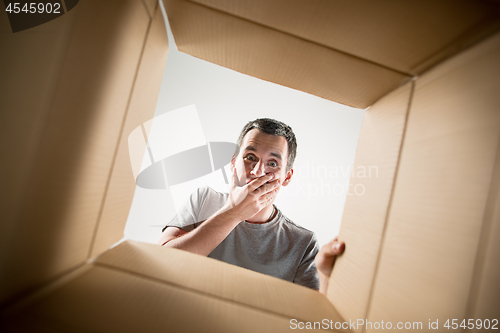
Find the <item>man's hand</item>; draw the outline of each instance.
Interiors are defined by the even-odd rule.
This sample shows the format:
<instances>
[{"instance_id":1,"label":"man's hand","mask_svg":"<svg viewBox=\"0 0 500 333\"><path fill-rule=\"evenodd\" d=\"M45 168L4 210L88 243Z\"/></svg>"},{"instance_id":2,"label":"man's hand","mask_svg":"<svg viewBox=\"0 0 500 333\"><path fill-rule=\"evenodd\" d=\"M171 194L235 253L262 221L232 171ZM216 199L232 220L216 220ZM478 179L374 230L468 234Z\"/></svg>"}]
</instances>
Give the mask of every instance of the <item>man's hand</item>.
<instances>
[{"instance_id":1,"label":"man's hand","mask_svg":"<svg viewBox=\"0 0 500 333\"><path fill-rule=\"evenodd\" d=\"M231 188L229 197L225 205L199 226L187 233L182 229L174 227L168 227L163 233L158 243L167 247L173 247L206 256L210 254L228 235L241 221L251 218L265 207L276 195L279 184L278 180L266 183L274 177L272 174L267 174L252 181L244 186L238 186L236 177L233 172Z\"/></svg>"},{"instance_id":2,"label":"man's hand","mask_svg":"<svg viewBox=\"0 0 500 333\"><path fill-rule=\"evenodd\" d=\"M239 186L237 176L235 172L232 173L231 186L228 201L226 205L228 209L233 209L240 216L242 221L249 219L258 213L272 201L279 190L280 180L278 179L271 181L275 176L271 173L266 174L261 177L255 179L243 186Z\"/></svg>"},{"instance_id":3,"label":"man's hand","mask_svg":"<svg viewBox=\"0 0 500 333\"><path fill-rule=\"evenodd\" d=\"M337 256L342 254L345 249L345 242L339 242L337 237L330 242L322 247L315 257L315 262L319 277L320 283L320 287L319 291L326 295L329 279L334 266L335 261Z\"/></svg>"}]
</instances>

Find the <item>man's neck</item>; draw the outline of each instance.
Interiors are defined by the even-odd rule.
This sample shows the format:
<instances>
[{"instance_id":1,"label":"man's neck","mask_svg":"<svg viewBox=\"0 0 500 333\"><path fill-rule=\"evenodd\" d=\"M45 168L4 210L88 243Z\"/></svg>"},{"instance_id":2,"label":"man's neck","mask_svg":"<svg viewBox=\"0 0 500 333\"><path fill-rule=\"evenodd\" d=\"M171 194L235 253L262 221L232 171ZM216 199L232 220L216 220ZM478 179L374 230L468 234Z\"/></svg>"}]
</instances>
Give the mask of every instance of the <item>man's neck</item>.
<instances>
[{"instance_id":1,"label":"man's neck","mask_svg":"<svg viewBox=\"0 0 500 333\"><path fill-rule=\"evenodd\" d=\"M275 214L274 207L272 204L267 206L258 213L251 218L246 220L247 222L256 224L260 224L269 222L274 216L270 216Z\"/></svg>"}]
</instances>

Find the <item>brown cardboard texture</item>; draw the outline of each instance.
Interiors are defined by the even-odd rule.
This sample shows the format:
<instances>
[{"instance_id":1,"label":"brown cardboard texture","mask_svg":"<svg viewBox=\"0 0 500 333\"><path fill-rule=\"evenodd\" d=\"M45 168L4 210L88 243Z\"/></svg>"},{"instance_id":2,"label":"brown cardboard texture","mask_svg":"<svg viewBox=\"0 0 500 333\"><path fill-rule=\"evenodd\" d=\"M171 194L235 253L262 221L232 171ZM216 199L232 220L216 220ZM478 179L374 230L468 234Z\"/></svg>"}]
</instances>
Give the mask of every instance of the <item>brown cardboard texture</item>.
<instances>
[{"instance_id":1,"label":"brown cardboard texture","mask_svg":"<svg viewBox=\"0 0 500 333\"><path fill-rule=\"evenodd\" d=\"M447 57L459 51L498 28L498 8L485 2L465 1L407 1L403 2L383 1L372 2L364 1L338 2L334 1L264 0L227 1L223 0L164 0L170 22L179 50L231 69L358 108L366 108L397 87Z\"/></svg>"},{"instance_id":2,"label":"brown cardboard texture","mask_svg":"<svg viewBox=\"0 0 500 333\"><path fill-rule=\"evenodd\" d=\"M89 268L45 297L38 299L10 314L10 327L22 327L28 330L49 324L55 331L106 331L135 332L139 331L162 332L168 327L168 331L183 332L203 331L212 332L230 331L247 332L275 332L288 331L291 318L306 322L321 321L327 317L334 322L342 320L326 297L313 290L279 279L183 251L135 242L125 242L96 259ZM23 321L27 317L31 318L29 322ZM191 317L196 313L196 321Z\"/></svg>"},{"instance_id":3,"label":"brown cardboard texture","mask_svg":"<svg viewBox=\"0 0 500 333\"><path fill-rule=\"evenodd\" d=\"M392 320L396 317L405 321L424 321L432 317L444 322L449 318L460 315L465 317L465 309L469 301L479 247L487 244L479 244L482 227L492 222L485 220L485 212L491 191L492 181L500 136L500 97L494 87L500 85L500 34L485 43L467 51L424 75L417 81L408 121L392 202L388 216L384 242L373 292L372 309L368 319ZM491 285L490 292L498 288Z\"/></svg>"},{"instance_id":4,"label":"brown cardboard texture","mask_svg":"<svg viewBox=\"0 0 500 333\"><path fill-rule=\"evenodd\" d=\"M385 230L387 214L392 198L392 193L402 146L402 142L405 132L414 82L410 82L378 101L364 116L361 134L359 140L353 170L365 166L376 166L375 173L370 178L352 178L350 183L354 186L361 184L366 191L365 195L347 199L345 205L340 237L349 246L349 250L342 259L337 261L328 292L328 296L334 303L339 305L338 310L344 317L355 319L365 317L377 265L377 260Z\"/></svg>"},{"instance_id":5,"label":"brown cardboard texture","mask_svg":"<svg viewBox=\"0 0 500 333\"><path fill-rule=\"evenodd\" d=\"M129 128L134 128L153 115L167 53L166 33L162 16L157 13L156 20L151 19L141 1L83 1L67 14L46 24L14 34L8 29L2 30L2 98L2 152L9 157L9 163L2 163L2 171L6 180L2 193L2 220L0 262L0 304L5 304L78 267L90 258L93 244L103 252L121 238L135 187L133 179L129 179L130 162L123 156ZM114 229L109 222L113 218L119 218ZM0 16L4 26L7 15L3 12ZM117 212L109 219L109 210Z\"/></svg>"},{"instance_id":6,"label":"brown cardboard texture","mask_svg":"<svg viewBox=\"0 0 500 333\"><path fill-rule=\"evenodd\" d=\"M135 188L133 173L127 155L127 139L129 132L153 116L168 49L166 31L157 1L84 0L66 14L46 24L13 35L5 13L0 13L1 154L11 162L0 164L5 181L2 187L0 238L0 330L10 332L138 332L278 332L294 330L293 322L319 330L368 332L389 329L428 330L431 322L439 321L438 331L449 331L444 325L448 319L500 320L499 256L500 98L500 43L498 2L490 1L294 1L164 0L168 16L179 50L234 70L346 104L371 108L366 111L354 165L377 166L377 177L352 180L366 187L365 195L348 197L339 238L346 242L346 252L338 258L325 295L291 283L197 255L153 245L129 241L109 249L122 235ZM334 327L352 321L363 321L363 325Z\"/></svg>"},{"instance_id":7,"label":"brown cardboard texture","mask_svg":"<svg viewBox=\"0 0 500 333\"><path fill-rule=\"evenodd\" d=\"M367 181L365 186L377 186L364 197L350 197L347 201L340 236L355 248L345 253L338 261L331 282L329 297L344 319L366 318L371 322L393 322L412 323L426 324L438 320L443 326L450 317L461 321L468 318L497 318L500 308L500 301L492 299L500 294L500 288L492 282L499 272L499 264L490 261L499 255L491 232L498 232L498 188L497 183L500 130L499 98L495 88L499 83L500 34L497 35L426 73L416 80L412 95L406 86L381 100L366 114L355 163L380 160L380 177ZM377 126L379 140L393 134L392 151L379 155L377 140L370 145L376 150L366 148L366 138L374 135L374 117L384 123ZM403 96L407 99L408 111L400 100ZM398 102L400 111L386 120L386 114L397 112ZM386 190L392 185L388 203ZM404 112L409 112L404 125ZM383 149L390 149L391 145L385 144ZM395 176L384 180L386 174ZM365 246L355 245L363 241Z\"/></svg>"}]
</instances>

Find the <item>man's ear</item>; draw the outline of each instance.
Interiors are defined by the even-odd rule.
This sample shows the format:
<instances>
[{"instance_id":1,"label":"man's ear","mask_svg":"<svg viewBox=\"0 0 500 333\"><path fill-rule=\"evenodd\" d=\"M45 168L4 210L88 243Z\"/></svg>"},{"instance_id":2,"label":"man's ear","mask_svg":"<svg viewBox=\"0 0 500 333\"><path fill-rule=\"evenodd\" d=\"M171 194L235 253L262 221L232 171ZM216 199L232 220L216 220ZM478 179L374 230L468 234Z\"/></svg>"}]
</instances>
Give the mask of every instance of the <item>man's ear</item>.
<instances>
[{"instance_id":1,"label":"man's ear","mask_svg":"<svg viewBox=\"0 0 500 333\"><path fill-rule=\"evenodd\" d=\"M287 173L285 179L283 181L282 186L286 186L290 183L293 173L293 169L290 169Z\"/></svg>"}]
</instances>

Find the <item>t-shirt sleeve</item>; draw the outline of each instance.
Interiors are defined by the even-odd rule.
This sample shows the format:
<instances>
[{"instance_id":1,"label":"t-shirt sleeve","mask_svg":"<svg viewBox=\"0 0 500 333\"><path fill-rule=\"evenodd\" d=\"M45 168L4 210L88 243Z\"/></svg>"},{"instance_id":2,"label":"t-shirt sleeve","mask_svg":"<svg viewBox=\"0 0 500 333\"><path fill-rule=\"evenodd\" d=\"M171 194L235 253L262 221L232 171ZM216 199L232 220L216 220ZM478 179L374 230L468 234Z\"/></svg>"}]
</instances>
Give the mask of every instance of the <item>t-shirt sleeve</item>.
<instances>
[{"instance_id":1,"label":"t-shirt sleeve","mask_svg":"<svg viewBox=\"0 0 500 333\"><path fill-rule=\"evenodd\" d=\"M293 282L312 289L319 290L319 279L316 267L314 261L315 257L319 250L319 246L316 238L314 234L313 234L302 259L297 269L295 278Z\"/></svg>"},{"instance_id":2,"label":"t-shirt sleeve","mask_svg":"<svg viewBox=\"0 0 500 333\"><path fill-rule=\"evenodd\" d=\"M200 211L202 206L202 202L206 196L207 189L206 187L202 187L193 192L188 199L177 212L167 225L162 229L162 233L167 227L171 226L180 228L187 232L191 231L198 226L201 222L199 219Z\"/></svg>"}]
</instances>

